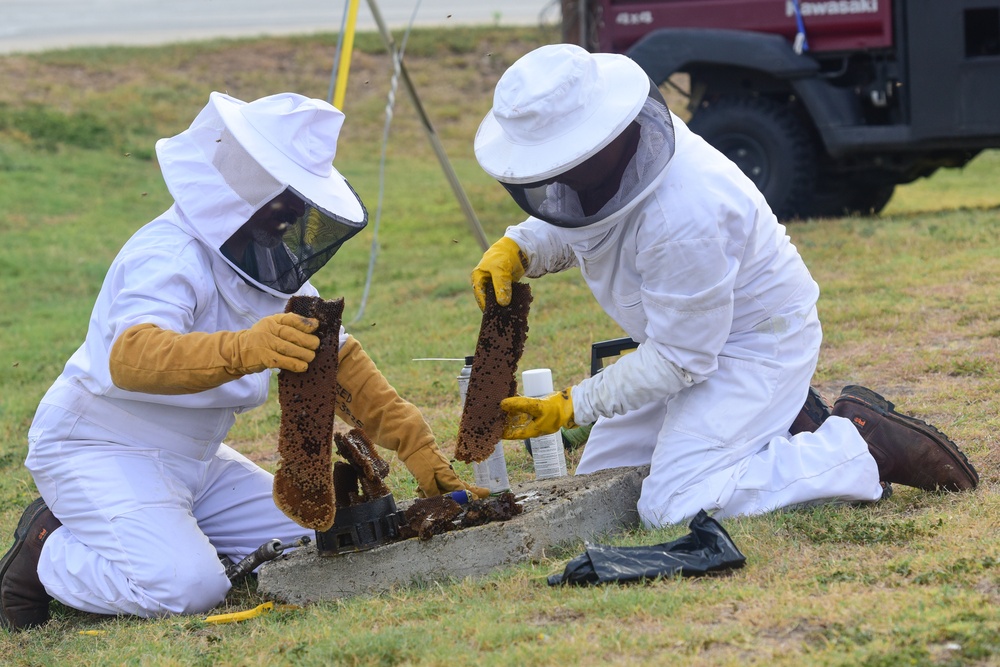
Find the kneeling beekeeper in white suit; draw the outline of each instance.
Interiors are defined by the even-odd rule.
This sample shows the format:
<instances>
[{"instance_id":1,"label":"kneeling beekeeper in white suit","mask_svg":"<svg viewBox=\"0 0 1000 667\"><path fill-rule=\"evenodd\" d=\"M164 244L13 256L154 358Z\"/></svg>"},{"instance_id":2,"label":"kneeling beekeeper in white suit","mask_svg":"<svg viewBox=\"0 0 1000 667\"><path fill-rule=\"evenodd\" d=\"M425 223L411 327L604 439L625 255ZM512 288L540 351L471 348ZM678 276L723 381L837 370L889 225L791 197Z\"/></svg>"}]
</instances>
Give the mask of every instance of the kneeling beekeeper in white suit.
<instances>
[{"instance_id":1,"label":"kneeling beekeeper in white suit","mask_svg":"<svg viewBox=\"0 0 1000 667\"><path fill-rule=\"evenodd\" d=\"M822 340L816 305L819 288L759 191L738 167L696 135L667 109L656 87L639 66L624 55L591 54L573 45L548 45L523 56L507 70L496 86L493 105L474 140L477 159L486 172L498 180L531 218L511 228L484 255L471 276L478 303L484 309L487 285L492 282L499 305L509 305L512 281L578 267L602 308L639 344L637 349L581 383L545 398L511 397L501 403L507 417L504 438L520 439L558 431L561 426L594 424L576 473L626 466L650 466L637 506L645 526L681 523L703 509L717 517L760 513L791 505L829 501L872 502L891 492L890 482L927 489L974 489L979 476L954 444L932 426L895 412L891 403L869 389L847 386L831 410L810 387Z\"/></svg>"},{"instance_id":2,"label":"kneeling beekeeper in white suit","mask_svg":"<svg viewBox=\"0 0 1000 667\"><path fill-rule=\"evenodd\" d=\"M87 337L41 402L31 426L26 464L41 494L20 519L13 546L0 564L0 623L15 631L46 622L51 597L79 611L147 617L205 612L223 601L231 585L219 556L238 561L269 540L294 541L304 530L276 507L272 494L272 475L222 443L238 414L265 403L273 370L301 373L315 357L317 320L283 312L290 295L318 296L308 279L367 223L367 212L355 192L332 165L344 114L325 102L286 92L247 103L215 92L188 130L156 143L158 161L175 205L130 238L110 267L93 311ZM426 496L463 488L485 497L489 491L468 486L456 476L416 407L400 398L358 343L340 328L337 415L363 429L376 444L396 451Z\"/></svg>"}]
</instances>

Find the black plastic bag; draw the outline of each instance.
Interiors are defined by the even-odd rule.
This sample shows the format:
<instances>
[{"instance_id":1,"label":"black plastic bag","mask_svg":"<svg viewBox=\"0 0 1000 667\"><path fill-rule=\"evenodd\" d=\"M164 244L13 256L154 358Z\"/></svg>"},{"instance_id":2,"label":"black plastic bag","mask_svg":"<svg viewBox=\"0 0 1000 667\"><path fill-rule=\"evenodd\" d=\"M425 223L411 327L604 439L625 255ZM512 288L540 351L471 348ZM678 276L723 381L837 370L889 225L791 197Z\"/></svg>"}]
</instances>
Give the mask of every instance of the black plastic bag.
<instances>
[{"instance_id":1,"label":"black plastic bag","mask_svg":"<svg viewBox=\"0 0 1000 667\"><path fill-rule=\"evenodd\" d=\"M743 567L746 559L721 525L702 510L690 522L691 533L671 542L651 546L619 547L586 543L584 553L570 561L561 575L548 576L548 584L591 585L612 582L627 582L652 579L674 575L695 576L718 571Z\"/></svg>"}]
</instances>

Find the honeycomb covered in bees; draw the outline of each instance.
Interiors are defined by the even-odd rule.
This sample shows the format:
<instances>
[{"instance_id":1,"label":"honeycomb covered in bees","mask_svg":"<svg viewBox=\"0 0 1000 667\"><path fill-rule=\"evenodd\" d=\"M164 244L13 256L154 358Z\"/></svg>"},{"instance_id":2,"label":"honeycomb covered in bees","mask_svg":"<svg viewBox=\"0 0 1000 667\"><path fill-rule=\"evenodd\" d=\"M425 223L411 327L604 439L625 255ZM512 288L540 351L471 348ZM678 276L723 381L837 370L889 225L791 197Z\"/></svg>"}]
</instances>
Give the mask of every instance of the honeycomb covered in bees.
<instances>
[{"instance_id":1,"label":"honeycomb covered in bees","mask_svg":"<svg viewBox=\"0 0 1000 667\"><path fill-rule=\"evenodd\" d=\"M333 477L335 504L336 509L341 509L355 505L360 504L358 474L354 467L344 461L335 461L333 465Z\"/></svg>"},{"instance_id":2,"label":"honeycomb covered in bees","mask_svg":"<svg viewBox=\"0 0 1000 667\"><path fill-rule=\"evenodd\" d=\"M483 462L494 450L496 445L502 438L506 416L500 406L501 400L517 394L516 369L522 355L527 336L529 307L532 299L530 287L525 283L513 282L511 304L506 307L498 305L492 283L486 282L486 302L459 428L455 457L463 462Z\"/></svg>"},{"instance_id":3,"label":"honeycomb covered in bees","mask_svg":"<svg viewBox=\"0 0 1000 667\"><path fill-rule=\"evenodd\" d=\"M434 535L457 529L455 521L463 512L462 506L456 501L446 495L440 495L416 500L404 511L405 522L400 527L400 535L401 539L407 539L415 536L422 540L428 540Z\"/></svg>"},{"instance_id":4,"label":"honeycomb covered in bees","mask_svg":"<svg viewBox=\"0 0 1000 667\"><path fill-rule=\"evenodd\" d=\"M318 319L319 326L315 333L321 340L315 358L303 373L280 371L278 379L278 395L281 412L278 446L279 462L273 483L273 495L276 505L290 518L304 527L323 532L332 526L336 511L334 494L332 457L334 418L334 400L338 392L337 376L339 353L339 335L344 305L344 299L324 300L319 297L292 296L284 311Z\"/></svg>"},{"instance_id":5,"label":"honeycomb covered in bees","mask_svg":"<svg viewBox=\"0 0 1000 667\"><path fill-rule=\"evenodd\" d=\"M405 539L417 537L422 540L427 540L435 535L498 521L506 521L523 512L523 506L517 502L516 498L512 492L509 491L484 499L474 499L463 505L457 502L447 495L437 496L415 500L404 512L405 523L400 526L400 538Z\"/></svg>"},{"instance_id":6,"label":"honeycomb covered in bees","mask_svg":"<svg viewBox=\"0 0 1000 667\"><path fill-rule=\"evenodd\" d=\"M496 521L504 521L508 520L524 511L523 506L517 502L516 498L512 492L507 491L495 496L491 496L485 499L470 502L460 520L460 524L463 528L482 525Z\"/></svg>"},{"instance_id":7,"label":"honeycomb covered in bees","mask_svg":"<svg viewBox=\"0 0 1000 667\"><path fill-rule=\"evenodd\" d=\"M364 432L359 429L352 429L347 433L335 433L334 438L337 451L347 462L336 462L334 469L334 475L336 506L340 508L355 505L388 495L390 491L383 480L389 474L390 466L377 452ZM353 473L353 479L345 472L337 472L345 466L349 467Z\"/></svg>"}]
</instances>

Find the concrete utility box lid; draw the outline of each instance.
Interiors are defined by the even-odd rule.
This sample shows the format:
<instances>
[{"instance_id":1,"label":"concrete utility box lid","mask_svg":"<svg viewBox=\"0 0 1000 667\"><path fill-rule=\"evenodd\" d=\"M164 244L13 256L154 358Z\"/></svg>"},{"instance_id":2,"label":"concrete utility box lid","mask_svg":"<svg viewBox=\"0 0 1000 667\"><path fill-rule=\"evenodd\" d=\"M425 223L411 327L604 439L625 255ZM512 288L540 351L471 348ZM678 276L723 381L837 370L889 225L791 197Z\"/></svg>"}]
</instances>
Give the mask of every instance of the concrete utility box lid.
<instances>
[{"instance_id":1,"label":"concrete utility box lid","mask_svg":"<svg viewBox=\"0 0 1000 667\"><path fill-rule=\"evenodd\" d=\"M638 525L637 503L642 481L648 473L648 467L609 469L588 475L569 476L514 485L513 491L521 500L524 511L510 520L444 533L427 540L412 539L391 543L368 551L320 556L314 545L301 548L266 564L259 570L258 590L268 598L291 604L303 604L385 591L397 586L482 576L503 567L543 557L547 548L596 538Z\"/></svg>"}]
</instances>

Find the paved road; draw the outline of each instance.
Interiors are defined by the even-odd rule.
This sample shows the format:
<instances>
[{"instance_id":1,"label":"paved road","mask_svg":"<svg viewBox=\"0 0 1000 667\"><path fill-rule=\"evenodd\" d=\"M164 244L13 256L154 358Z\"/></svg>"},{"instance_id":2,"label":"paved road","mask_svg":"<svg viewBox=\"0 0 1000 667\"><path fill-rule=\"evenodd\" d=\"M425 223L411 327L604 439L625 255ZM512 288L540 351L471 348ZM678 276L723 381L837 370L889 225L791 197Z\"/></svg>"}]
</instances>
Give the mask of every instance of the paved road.
<instances>
[{"instance_id":1,"label":"paved road","mask_svg":"<svg viewBox=\"0 0 1000 667\"><path fill-rule=\"evenodd\" d=\"M159 0L0 0L0 53L35 51L72 46L117 45L146 45L213 38L338 32L343 24L346 0ZM377 7L390 28L398 29L408 25L416 9L415 25L477 25L498 23L502 25L527 25L541 22L559 22L559 0L377 0ZM358 31L374 31L376 26L367 0L360 0L357 22Z\"/></svg>"}]
</instances>

